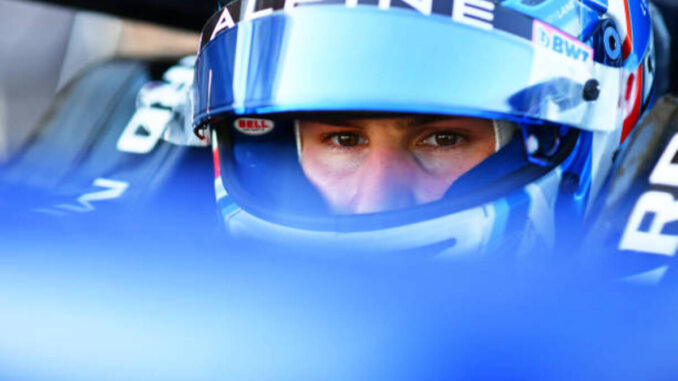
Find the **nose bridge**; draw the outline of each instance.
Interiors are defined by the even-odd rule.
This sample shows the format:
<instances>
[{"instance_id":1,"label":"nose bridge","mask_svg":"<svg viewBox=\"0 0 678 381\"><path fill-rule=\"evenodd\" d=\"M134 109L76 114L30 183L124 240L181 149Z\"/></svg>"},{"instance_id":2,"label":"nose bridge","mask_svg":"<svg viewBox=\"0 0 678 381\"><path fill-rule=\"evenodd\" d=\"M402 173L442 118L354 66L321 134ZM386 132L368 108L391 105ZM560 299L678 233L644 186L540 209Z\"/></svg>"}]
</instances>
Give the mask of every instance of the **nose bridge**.
<instances>
[{"instance_id":1,"label":"nose bridge","mask_svg":"<svg viewBox=\"0 0 678 381\"><path fill-rule=\"evenodd\" d=\"M410 153L405 149L395 146L379 146L371 149L361 168L360 181L355 200L356 212L361 213L367 213L407 207L415 203L413 185L415 176L416 164Z\"/></svg>"}]
</instances>

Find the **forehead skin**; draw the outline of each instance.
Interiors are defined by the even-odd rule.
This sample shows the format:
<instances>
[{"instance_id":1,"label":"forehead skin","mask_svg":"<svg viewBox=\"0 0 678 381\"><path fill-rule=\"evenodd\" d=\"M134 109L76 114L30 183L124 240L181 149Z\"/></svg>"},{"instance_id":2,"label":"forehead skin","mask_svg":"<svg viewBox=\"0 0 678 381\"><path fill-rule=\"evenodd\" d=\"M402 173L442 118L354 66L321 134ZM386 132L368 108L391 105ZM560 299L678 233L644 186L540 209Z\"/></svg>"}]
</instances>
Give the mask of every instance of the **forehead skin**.
<instances>
[{"instance_id":1,"label":"forehead skin","mask_svg":"<svg viewBox=\"0 0 678 381\"><path fill-rule=\"evenodd\" d=\"M495 141L493 124L491 120L459 117L420 117L416 117L304 120L299 122L302 167L308 179L322 194L331 209L338 213L368 213L408 207L438 200L460 176L494 153ZM355 138L355 144L348 146L337 144L336 136L347 134ZM455 143L451 145L439 145L439 136L455 136Z\"/></svg>"},{"instance_id":2,"label":"forehead skin","mask_svg":"<svg viewBox=\"0 0 678 381\"><path fill-rule=\"evenodd\" d=\"M352 118L330 117L315 119L310 119L307 121L343 127L347 126L360 127L366 127L375 123L386 122L396 128L406 128L418 125L422 125L438 121L449 121L461 119L475 119L451 116L407 116L405 117L388 117L366 118ZM302 120L302 123L307 122Z\"/></svg>"}]
</instances>

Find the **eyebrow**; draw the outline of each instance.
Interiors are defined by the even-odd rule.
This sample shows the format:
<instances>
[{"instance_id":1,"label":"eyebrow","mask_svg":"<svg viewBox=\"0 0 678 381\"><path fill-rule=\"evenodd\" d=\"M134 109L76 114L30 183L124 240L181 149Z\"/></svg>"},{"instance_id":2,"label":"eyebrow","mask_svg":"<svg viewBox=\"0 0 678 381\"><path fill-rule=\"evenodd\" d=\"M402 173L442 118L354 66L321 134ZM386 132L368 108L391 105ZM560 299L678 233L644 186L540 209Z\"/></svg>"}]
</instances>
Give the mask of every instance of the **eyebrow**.
<instances>
[{"instance_id":1,"label":"eyebrow","mask_svg":"<svg viewBox=\"0 0 678 381\"><path fill-rule=\"evenodd\" d=\"M457 116L452 116L432 115L430 116L419 116L411 117L409 123L405 126L410 127L416 125L423 125L433 123L438 121L447 120L456 120L461 118Z\"/></svg>"}]
</instances>

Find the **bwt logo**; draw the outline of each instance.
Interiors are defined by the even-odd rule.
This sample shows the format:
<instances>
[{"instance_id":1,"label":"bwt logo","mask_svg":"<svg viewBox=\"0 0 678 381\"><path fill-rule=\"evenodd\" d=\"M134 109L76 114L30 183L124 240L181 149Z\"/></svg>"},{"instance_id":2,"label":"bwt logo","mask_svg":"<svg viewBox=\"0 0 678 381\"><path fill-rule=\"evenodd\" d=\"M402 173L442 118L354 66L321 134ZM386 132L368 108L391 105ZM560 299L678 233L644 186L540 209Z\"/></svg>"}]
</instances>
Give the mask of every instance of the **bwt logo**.
<instances>
[{"instance_id":1,"label":"bwt logo","mask_svg":"<svg viewBox=\"0 0 678 381\"><path fill-rule=\"evenodd\" d=\"M543 29L540 29L539 32L539 40L538 40L540 45L546 48L550 48L551 46L551 37L547 31Z\"/></svg>"},{"instance_id":2,"label":"bwt logo","mask_svg":"<svg viewBox=\"0 0 678 381\"><path fill-rule=\"evenodd\" d=\"M535 20L533 31L533 42L556 53L567 56L572 59L584 62L589 62L593 59L592 49L585 44L573 38L566 35L558 30Z\"/></svg>"}]
</instances>

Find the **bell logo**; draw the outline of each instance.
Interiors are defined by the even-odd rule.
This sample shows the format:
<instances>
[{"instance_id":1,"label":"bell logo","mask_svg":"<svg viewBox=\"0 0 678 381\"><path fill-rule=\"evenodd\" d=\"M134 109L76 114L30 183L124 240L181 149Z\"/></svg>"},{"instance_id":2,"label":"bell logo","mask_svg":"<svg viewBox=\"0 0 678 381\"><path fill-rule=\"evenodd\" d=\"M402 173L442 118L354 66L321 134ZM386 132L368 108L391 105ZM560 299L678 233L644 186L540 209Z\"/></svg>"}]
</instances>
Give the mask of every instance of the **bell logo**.
<instances>
[{"instance_id":1,"label":"bell logo","mask_svg":"<svg viewBox=\"0 0 678 381\"><path fill-rule=\"evenodd\" d=\"M265 134L269 133L274 129L275 125L273 121L264 119L244 118L240 118L234 121L234 127L240 132L246 135L256 136Z\"/></svg>"}]
</instances>

